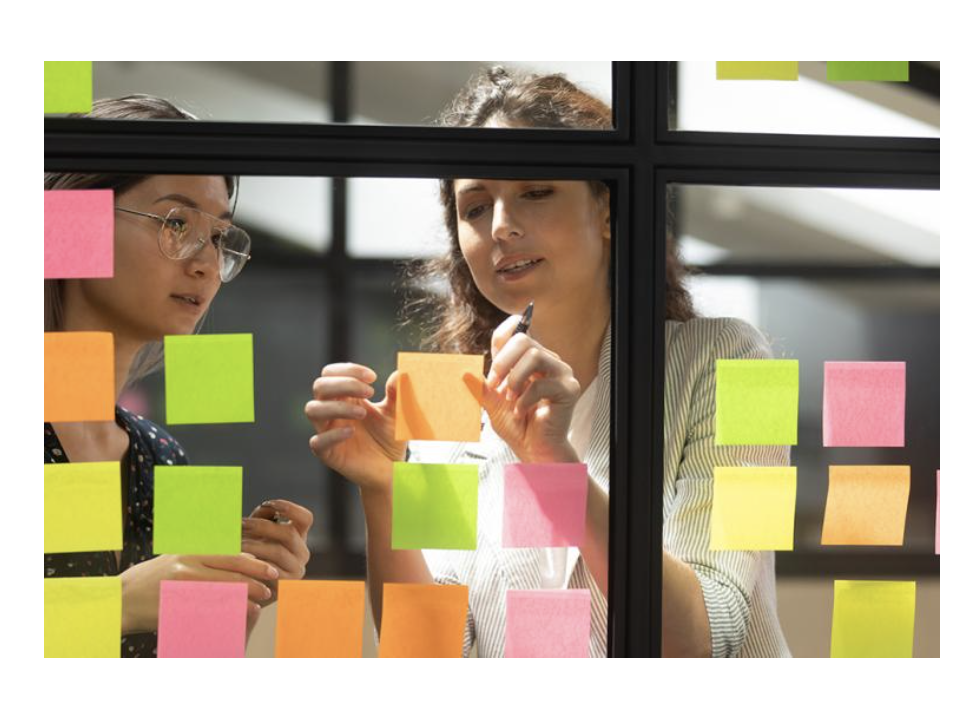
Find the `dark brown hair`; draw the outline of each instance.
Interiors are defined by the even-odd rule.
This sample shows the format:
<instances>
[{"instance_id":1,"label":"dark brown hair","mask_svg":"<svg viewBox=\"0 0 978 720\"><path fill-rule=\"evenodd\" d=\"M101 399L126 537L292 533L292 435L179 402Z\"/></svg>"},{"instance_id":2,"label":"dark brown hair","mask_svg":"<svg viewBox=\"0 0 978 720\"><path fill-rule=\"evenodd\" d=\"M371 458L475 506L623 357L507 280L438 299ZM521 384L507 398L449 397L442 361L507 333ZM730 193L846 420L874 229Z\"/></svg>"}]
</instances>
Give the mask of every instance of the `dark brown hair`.
<instances>
[{"instance_id":1,"label":"dark brown hair","mask_svg":"<svg viewBox=\"0 0 978 720\"><path fill-rule=\"evenodd\" d=\"M509 125L536 128L563 128L604 130L613 128L612 111L605 103L583 91L560 74L544 75L513 73L501 67L493 67L474 76L442 113L438 122L441 126L462 127L482 127L495 120ZM442 179L440 183L440 199L450 244L447 254L412 267L408 273L409 281L427 286L448 280L448 294L428 291L419 299L408 304L406 318L421 310L431 318L425 344L438 351L483 354L488 352L493 331L508 315L488 301L478 290L460 248L453 179ZM685 269L675 251L675 242L669 237L666 270L666 318L683 322L695 317L692 301L684 283ZM609 193L607 185L600 181L588 181L594 195L599 198Z\"/></svg>"},{"instance_id":2,"label":"dark brown hair","mask_svg":"<svg viewBox=\"0 0 978 720\"><path fill-rule=\"evenodd\" d=\"M80 117L121 120L197 120L195 116L181 109L164 99L146 95L131 95L118 98L96 100L89 114L73 114L68 117ZM105 173L50 172L44 175L44 190L92 189L111 189L117 197L152 176ZM44 332L55 332L63 329L64 317L64 280L44 280ZM160 366L162 355L161 343L151 343L140 350L132 364L128 381L132 382L147 375ZM234 199L237 186L237 177L225 176L229 199Z\"/></svg>"}]
</instances>

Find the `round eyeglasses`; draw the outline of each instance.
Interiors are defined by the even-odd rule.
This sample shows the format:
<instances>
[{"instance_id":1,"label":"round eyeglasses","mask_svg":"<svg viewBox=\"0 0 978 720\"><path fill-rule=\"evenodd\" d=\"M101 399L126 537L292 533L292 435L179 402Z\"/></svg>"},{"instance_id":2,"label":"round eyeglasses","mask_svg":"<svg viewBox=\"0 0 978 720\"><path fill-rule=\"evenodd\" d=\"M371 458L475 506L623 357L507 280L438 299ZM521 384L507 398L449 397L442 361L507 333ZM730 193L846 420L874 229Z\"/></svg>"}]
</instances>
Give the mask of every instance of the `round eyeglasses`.
<instances>
[{"instance_id":1,"label":"round eyeglasses","mask_svg":"<svg viewBox=\"0 0 978 720\"><path fill-rule=\"evenodd\" d=\"M251 239L245 231L225 220L211 215L198 209L185 206L173 207L165 216L116 206L115 210L156 220L161 223L158 238L159 249L165 257L174 260L184 260L195 256L210 242L218 249L220 275L222 282L227 283L236 277L250 258Z\"/></svg>"}]
</instances>

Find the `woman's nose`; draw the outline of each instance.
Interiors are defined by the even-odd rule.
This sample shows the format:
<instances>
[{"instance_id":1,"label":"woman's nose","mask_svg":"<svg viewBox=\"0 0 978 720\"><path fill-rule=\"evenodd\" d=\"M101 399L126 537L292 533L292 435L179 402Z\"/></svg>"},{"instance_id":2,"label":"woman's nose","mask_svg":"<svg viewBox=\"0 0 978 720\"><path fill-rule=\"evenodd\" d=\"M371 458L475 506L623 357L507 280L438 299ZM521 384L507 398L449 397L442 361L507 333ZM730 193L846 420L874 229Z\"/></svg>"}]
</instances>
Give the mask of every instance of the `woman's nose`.
<instances>
[{"instance_id":1,"label":"woman's nose","mask_svg":"<svg viewBox=\"0 0 978 720\"><path fill-rule=\"evenodd\" d=\"M188 259L188 270L197 276L216 275L220 272L220 251L217 245L213 242L205 238L198 250L193 256Z\"/></svg>"},{"instance_id":2,"label":"woman's nose","mask_svg":"<svg viewBox=\"0 0 978 720\"><path fill-rule=\"evenodd\" d=\"M493 215L493 238L498 241L505 241L523 235L523 230L517 218L506 203L501 200L495 203Z\"/></svg>"}]
</instances>

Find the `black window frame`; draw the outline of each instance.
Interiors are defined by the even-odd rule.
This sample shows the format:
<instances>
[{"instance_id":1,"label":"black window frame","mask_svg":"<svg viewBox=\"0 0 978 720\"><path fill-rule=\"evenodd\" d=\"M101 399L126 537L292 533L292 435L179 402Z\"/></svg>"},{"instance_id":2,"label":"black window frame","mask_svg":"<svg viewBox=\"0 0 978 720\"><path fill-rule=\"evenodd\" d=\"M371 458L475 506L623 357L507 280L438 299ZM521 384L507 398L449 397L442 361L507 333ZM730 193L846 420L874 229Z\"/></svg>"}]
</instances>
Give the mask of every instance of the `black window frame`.
<instances>
[{"instance_id":1,"label":"black window frame","mask_svg":"<svg viewBox=\"0 0 978 720\"><path fill-rule=\"evenodd\" d=\"M329 332L334 354L349 347L350 329L342 309L351 268L370 265L372 261L350 258L346 250L345 177L460 177L602 179L613 185L614 263L610 553L608 656L658 657L661 644L662 496L664 313L666 190L669 183L940 189L940 139L690 132L670 129L669 121L676 66L669 62L616 62L611 65L615 129L607 131L454 128L349 125L351 63L331 63L333 113L330 124L138 121L45 118L45 171L333 177L333 240L323 262L330 294L342 302L331 303ZM336 536L342 536L346 505L343 489L330 491L330 510Z\"/></svg>"}]
</instances>

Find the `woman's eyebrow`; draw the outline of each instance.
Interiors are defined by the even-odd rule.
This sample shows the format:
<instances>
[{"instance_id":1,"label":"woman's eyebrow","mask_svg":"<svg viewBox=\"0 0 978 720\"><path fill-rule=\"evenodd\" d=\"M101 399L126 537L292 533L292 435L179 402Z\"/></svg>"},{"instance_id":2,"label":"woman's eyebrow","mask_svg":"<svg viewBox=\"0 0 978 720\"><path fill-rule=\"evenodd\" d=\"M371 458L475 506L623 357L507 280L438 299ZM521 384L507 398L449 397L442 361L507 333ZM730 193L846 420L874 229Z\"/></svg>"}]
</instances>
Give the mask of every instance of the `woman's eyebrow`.
<instances>
[{"instance_id":1,"label":"woman's eyebrow","mask_svg":"<svg viewBox=\"0 0 978 720\"><path fill-rule=\"evenodd\" d=\"M460 189L458 193L459 196L469 193L481 191L485 189L483 185L476 183L474 184L467 185Z\"/></svg>"},{"instance_id":2,"label":"woman's eyebrow","mask_svg":"<svg viewBox=\"0 0 978 720\"><path fill-rule=\"evenodd\" d=\"M160 197L153 204L157 204L164 201L175 201L194 209L200 209L197 203L189 197L178 193L174 193ZM226 211L219 216L220 219L231 219L232 216L230 211Z\"/></svg>"}]
</instances>

